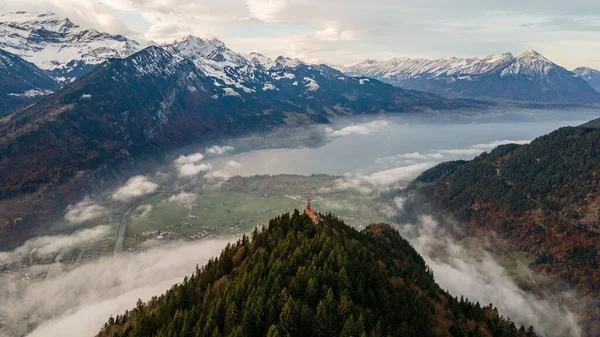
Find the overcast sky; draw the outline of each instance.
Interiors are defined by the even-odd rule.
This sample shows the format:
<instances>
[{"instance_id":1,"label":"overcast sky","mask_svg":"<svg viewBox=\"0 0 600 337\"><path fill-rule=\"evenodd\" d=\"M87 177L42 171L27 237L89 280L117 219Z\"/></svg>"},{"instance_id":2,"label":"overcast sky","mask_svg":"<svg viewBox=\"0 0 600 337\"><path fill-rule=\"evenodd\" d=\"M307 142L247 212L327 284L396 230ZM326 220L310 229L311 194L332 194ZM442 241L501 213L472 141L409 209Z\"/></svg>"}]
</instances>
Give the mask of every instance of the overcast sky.
<instances>
[{"instance_id":1,"label":"overcast sky","mask_svg":"<svg viewBox=\"0 0 600 337\"><path fill-rule=\"evenodd\" d=\"M501 1L479 0L232 0L0 0L0 11L26 10L32 12L52 11L66 16L79 25L113 33L120 33L141 41L171 41L190 34L202 37L217 37L238 52L257 51L271 57L281 55L298 58L311 62L325 62L347 64L370 58L379 60L402 56L433 58L457 56L468 57L507 52L517 55L528 49L535 49L554 61L570 69L579 66L600 67L600 1L580 0L505 0Z\"/></svg>"}]
</instances>

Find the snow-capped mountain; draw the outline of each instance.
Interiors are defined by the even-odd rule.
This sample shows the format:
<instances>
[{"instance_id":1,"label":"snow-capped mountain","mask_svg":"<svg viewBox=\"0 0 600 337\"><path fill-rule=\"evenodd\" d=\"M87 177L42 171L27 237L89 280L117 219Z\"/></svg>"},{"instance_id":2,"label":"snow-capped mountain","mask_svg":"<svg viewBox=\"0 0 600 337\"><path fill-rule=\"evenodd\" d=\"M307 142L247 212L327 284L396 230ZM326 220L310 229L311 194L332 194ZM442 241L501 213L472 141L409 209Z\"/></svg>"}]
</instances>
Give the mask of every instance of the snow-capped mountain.
<instances>
[{"instance_id":1,"label":"snow-capped mountain","mask_svg":"<svg viewBox=\"0 0 600 337\"><path fill-rule=\"evenodd\" d=\"M581 78L590 84L595 90L600 92L600 71L599 71L595 69L584 67L579 67L573 70L573 72Z\"/></svg>"},{"instance_id":2,"label":"snow-capped mountain","mask_svg":"<svg viewBox=\"0 0 600 337\"><path fill-rule=\"evenodd\" d=\"M67 83L84 74L109 58L119 58L126 57L140 50L140 45L136 42L119 35L113 35L96 31L92 29L84 29L74 24L67 18L62 18L53 13L35 15L24 12L0 14L0 48L16 55L44 70L48 71L55 79Z\"/></svg>"},{"instance_id":3,"label":"snow-capped mountain","mask_svg":"<svg viewBox=\"0 0 600 337\"><path fill-rule=\"evenodd\" d=\"M600 102L600 95L575 74L556 64L533 50L529 50L516 57L509 53L493 55L481 58L456 58L431 60L421 59L398 58L380 62L369 60L349 66L337 67L347 75L371 77L401 87L452 96L548 103L588 104Z\"/></svg>"},{"instance_id":4,"label":"snow-capped mountain","mask_svg":"<svg viewBox=\"0 0 600 337\"><path fill-rule=\"evenodd\" d=\"M259 67L266 70L270 70L275 64L275 63L272 59L261 54L256 52L252 52L249 54L243 56L250 62L250 63L256 67Z\"/></svg>"},{"instance_id":5,"label":"snow-capped mountain","mask_svg":"<svg viewBox=\"0 0 600 337\"><path fill-rule=\"evenodd\" d=\"M15 55L0 49L0 117L2 117L14 109L31 102L40 96L48 94L59 88L59 84L48 74L34 65L22 59Z\"/></svg>"}]
</instances>

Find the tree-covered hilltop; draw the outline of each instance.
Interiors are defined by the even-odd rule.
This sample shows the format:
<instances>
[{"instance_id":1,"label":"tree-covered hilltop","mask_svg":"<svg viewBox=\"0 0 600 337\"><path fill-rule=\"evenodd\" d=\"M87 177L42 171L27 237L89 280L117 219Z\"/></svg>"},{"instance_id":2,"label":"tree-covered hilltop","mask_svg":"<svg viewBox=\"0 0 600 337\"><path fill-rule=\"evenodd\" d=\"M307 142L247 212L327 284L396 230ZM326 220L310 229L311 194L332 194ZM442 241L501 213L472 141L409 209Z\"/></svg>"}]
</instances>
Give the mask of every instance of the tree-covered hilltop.
<instances>
[{"instance_id":1,"label":"tree-covered hilltop","mask_svg":"<svg viewBox=\"0 0 600 337\"><path fill-rule=\"evenodd\" d=\"M493 306L482 307L463 299L454 298L436 284L432 274L422 258L398 232L385 224L371 225L359 233L332 215L322 216L319 224L314 225L307 215L296 212L272 219L267 227L226 247L219 258L213 260L159 297L154 297L147 303L138 302L137 306L123 315L110 318L98 336L126 337L250 336L309 336L313 337L348 336L466 336L535 336L533 329L517 329L511 321L501 317Z\"/></svg>"}]
</instances>

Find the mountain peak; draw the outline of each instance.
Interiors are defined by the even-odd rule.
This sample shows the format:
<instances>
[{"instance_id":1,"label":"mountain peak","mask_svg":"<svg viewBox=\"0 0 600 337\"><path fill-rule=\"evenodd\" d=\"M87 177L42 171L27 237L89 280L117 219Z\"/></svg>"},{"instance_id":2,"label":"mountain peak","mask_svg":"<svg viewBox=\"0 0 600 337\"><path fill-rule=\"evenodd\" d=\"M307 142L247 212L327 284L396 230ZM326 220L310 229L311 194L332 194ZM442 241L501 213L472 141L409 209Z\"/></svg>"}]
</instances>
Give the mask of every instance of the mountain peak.
<instances>
[{"instance_id":1,"label":"mountain peak","mask_svg":"<svg viewBox=\"0 0 600 337\"><path fill-rule=\"evenodd\" d=\"M172 44L172 45L183 44L187 44L194 47L205 47L210 46L214 48L226 48L225 44L217 38L208 39L204 39L190 34Z\"/></svg>"},{"instance_id":2,"label":"mountain peak","mask_svg":"<svg viewBox=\"0 0 600 337\"><path fill-rule=\"evenodd\" d=\"M275 68L278 69L295 68L302 64L302 62L297 59L293 59L288 57L280 56L276 58L275 63Z\"/></svg>"},{"instance_id":3,"label":"mountain peak","mask_svg":"<svg viewBox=\"0 0 600 337\"><path fill-rule=\"evenodd\" d=\"M234 67L244 65L248 63L248 61L240 55L231 50L221 41L215 38L211 39L203 39L199 37L191 35L189 35L180 40L170 44L162 45L167 49L172 50L180 54L180 55L197 63L204 63L208 60L213 62L213 66L223 67L230 66Z\"/></svg>"},{"instance_id":4,"label":"mountain peak","mask_svg":"<svg viewBox=\"0 0 600 337\"><path fill-rule=\"evenodd\" d=\"M532 57L539 56L542 54L540 54L536 51L532 49L529 49L525 51L522 55Z\"/></svg>"},{"instance_id":5,"label":"mountain peak","mask_svg":"<svg viewBox=\"0 0 600 337\"><path fill-rule=\"evenodd\" d=\"M69 18L60 16L52 12L37 14L22 11L0 14L0 48L16 55L44 70L49 71L54 78L64 82L68 82L84 74L109 58L121 58L129 56L140 49L138 43L121 36L98 32L92 29L83 29L72 22Z\"/></svg>"},{"instance_id":6,"label":"mountain peak","mask_svg":"<svg viewBox=\"0 0 600 337\"><path fill-rule=\"evenodd\" d=\"M522 53L518 58L519 59L524 60L522 59L527 59L545 62L546 63L552 63L552 62L541 54L536 51L532 49L529 49Z\"/></svg>"}]
</instances>

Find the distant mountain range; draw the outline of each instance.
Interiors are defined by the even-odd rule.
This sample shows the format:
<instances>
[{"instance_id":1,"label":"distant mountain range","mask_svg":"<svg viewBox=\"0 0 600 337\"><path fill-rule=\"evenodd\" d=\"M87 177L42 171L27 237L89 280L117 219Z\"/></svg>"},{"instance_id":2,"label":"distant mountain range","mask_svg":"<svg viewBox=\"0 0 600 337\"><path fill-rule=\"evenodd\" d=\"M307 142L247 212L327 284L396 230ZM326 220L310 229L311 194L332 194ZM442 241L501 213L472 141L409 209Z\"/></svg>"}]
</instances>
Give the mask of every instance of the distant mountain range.
<instances>
[{"instance_id":1,"label":"distant mountain range","mask_svg":"<svg viewBox=\"0 0 600 337\"><path fill-rule=\"evenodd\" d=\"M349 76L373 78L403 88L434 93L446 96L530 102L548 104L567 104L586 105L600 103L600 94L591 89L600 87L599 72L585 68L579 68L573 73L553 63L534 51L530 50L516 57L509 53L479 58L458 58L431 60L400 58L381 62L370 60L347 67L335 67ZM7 86L1 94L13 96L6 99L7 103L0 104L0 116L7 114L14 108L35 100L32 95L40 96L67 84L86 74L105 61L114 58L125 58L144 48L139 43L120 35L113 35L79 27L68 19L60 17L53 13L35 15L25 12L0 14L0 49L40 68L36 72L50 77L59 84L50 83L44 86L34 85L19 92L8 92L7 77L0 78L0 85ZM266 71L281 69L302 62L281 57L274 60L257 53L242 55L229 50L222 42L189 37L180 41L158 46L174 53L178 53L184 58L192 61L198 69L210 76L216 76L230 84L245 80L239 78L241 74L229 74L224 68L249 67ZM12 77L27 77L26 73L18 74L13 70Z\"/></svg>"},{"instance_id":2,"label":"distant mountain range","mask_svg":"<svg viewBox=\"0 0 600 337\"><path fill-rule=\"evenodd\" d=\"M430 60L422 59L397 58L382 62L370 60L349 66L336 67L349 76L364 76L376 79L404 88L429 92L452 97L470 97L474 98L560 104L593 104L600 103L600 94L578 75L552 62L531 49L516 57L509 53L488 56L483 58L457 58Z\"/></svg>"}]
</instances>

